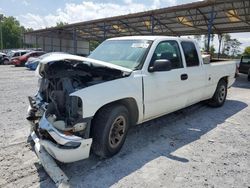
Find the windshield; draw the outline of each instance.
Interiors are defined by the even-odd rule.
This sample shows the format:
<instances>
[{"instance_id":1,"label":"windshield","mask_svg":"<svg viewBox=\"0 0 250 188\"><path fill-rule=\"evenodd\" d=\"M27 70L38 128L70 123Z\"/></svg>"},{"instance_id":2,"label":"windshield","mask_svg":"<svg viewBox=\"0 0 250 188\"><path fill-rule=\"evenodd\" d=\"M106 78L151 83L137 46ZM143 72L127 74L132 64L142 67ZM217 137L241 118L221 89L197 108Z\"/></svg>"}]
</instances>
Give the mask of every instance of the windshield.
<instances>
[{"instance_id":1,"label":"windshield","mask_svg":"<svg viewBox=\"0 0 250 188\"><path fill-rule=\"evenodd\" d=\"M8 51L7 54L8 57L12 57L14 54L14 52L12 51Z\"/></svg>"},{"instance_id":2,"label":"windshield","mask_svg":"<svg viewBox=\"0 0 250 188\"><path fill-rule=\"evenodd\" d=\"M90 58L111 63L117 65L134 70L139 67L139 66L142 62L143 59L147 53L152 41L144 40L109 40L105 41L101 44L90 54L89 58Z\"/></svg>"}]
</instances>

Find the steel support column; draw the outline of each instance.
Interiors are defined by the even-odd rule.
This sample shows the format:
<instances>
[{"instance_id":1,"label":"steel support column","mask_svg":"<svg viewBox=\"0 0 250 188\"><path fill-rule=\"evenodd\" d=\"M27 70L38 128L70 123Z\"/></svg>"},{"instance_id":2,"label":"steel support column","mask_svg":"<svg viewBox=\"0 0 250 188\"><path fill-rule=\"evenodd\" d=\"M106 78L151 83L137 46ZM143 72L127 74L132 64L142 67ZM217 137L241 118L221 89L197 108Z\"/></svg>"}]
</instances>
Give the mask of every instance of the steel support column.
<instances>
[{"instance_id":1,"label":"steel support column","mask_svg":"<svg viewBox=\"0 0 250 188\"><path fill-rule=\"evenodd\" d=\"M3 29L2 25L2 21L4 17L3 14L0 14L0 38L1 38L0 42L1 46L1 50L4 48L3 43L3 38L2 29Z\"/></svg>"},{"instance_id":2,"label":"steel support column","mask_svg":"<svg viewBox=\"0 0 250 188\"><path fill-rule=\"evenodd\" d=\"M59 44L60 52L62 52L62 44L61 35L60 38Z\"/></svg>"},{"instance_id":3,"label":"steel support column","mask_svg":"<svg viewBox=\"0 0 250 188\"><path fill-rule=\"evenodd\" d=\"M104 33L103 40L107 39L106 38L106 31L107 33L106 27L106 23L104 21L104 26L103 27Z\"/></svg>"},{"instance_id":4,"label":"steel support column","mask_svg":"<svg viewBox=\"0 0 250 188\"><path fill-rule=\"evenodd\" d=\"M209 52L210 50L210 43L211 37L212 29L214 18L214 6L212 6L212 11L211 9L210 17L208 25L208 36L207 47L206 51Z\"/></svg>"},{"instance_id":5,"label":"steel support column","mask_svg":"<svg viewBox=\"0 0 250 188\"><path fill-rule=\"evenodd\" d=\"M74 51L73 49L75 56L77 53L77 31L75 27L73 30L73 43Z\"/></svg>"},{"instance_id":6,"label":"steel support column","mask_svg":"<svg viewBox=\"0 0 250 188\"><path fill-rule=\"evenodd\" d=\"M154 32L154 26L155 28L154 17L152 16L150 17L151 25L151 33L153 36Z\"/></svg>"},{"instance_id":7,"label":"steel support column","mask_svg":"<svg viewBox=\"0 0 250 188\"><path fill-rule=\"evenodd\" d=\"M45 37L43 35L43 49L41 50L45 51Z\"/></svg>"},{"instance_id":8,"label":"steel support column","mask_svg":"<svg viewBox=\"0 0 250 188\"><path fill-rule=\"evenodd\" d=\"M25 43L26 45L26 37L25 36L27 35L23 34L23 39L22 48L26 47Z\"/></svg>"},{"instance_id":9,"label":"steel support column","mask_svg":"<svg viewBox=\"0 0 250 188\"><path fill-rule=\"evenodd\" d=\"M35 48L38 48L38 36L36 35L35 34L36 46Z\"/></svg>"},{"instance_id":10,"label":"steel support column","mask_svg":"<svg viewBox=\"0 0 250 188\"><path fill-rule=\"evenodd\" d=\"M53 49L53 37L51 35L51 52L55 51Z\"/></svg>"},{"instance_id":11,"label":"steel support column","mask_svg":"<svg viewBox=\"0 0 250 188\"><path fill-rule=\"evenodd\" d=\"M222 40L222 34L218 34L219 45L217 58L219 59L220 57L221 46Z\"/></svg>"}]
</instances>

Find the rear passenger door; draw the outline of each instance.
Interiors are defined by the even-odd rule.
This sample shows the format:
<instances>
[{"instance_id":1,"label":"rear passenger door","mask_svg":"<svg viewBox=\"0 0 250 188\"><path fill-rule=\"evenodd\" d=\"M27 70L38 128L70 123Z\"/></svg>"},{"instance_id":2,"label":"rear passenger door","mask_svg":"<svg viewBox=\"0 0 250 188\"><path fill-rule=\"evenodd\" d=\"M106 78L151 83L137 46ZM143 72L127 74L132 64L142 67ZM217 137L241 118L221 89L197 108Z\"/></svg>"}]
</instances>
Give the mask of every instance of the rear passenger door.
<instances>
[{"instance_id":1,"label":"rear passenger door","mask_svg":"<svg viewBox=\"0 0 250 188\"><path fill-rule=\"evenodd\" d=\"M186 92L187 97L186 106L188 106L198 102L204 99L204 94L205 88L207 81L207 73L201 63L201 59L199 57L196 47L194 43L190 41L182 41L181 44L183 50L184 58L186 65L186 73L188 78L187 79L188 90Z\"/></svg>"}]
</instances>

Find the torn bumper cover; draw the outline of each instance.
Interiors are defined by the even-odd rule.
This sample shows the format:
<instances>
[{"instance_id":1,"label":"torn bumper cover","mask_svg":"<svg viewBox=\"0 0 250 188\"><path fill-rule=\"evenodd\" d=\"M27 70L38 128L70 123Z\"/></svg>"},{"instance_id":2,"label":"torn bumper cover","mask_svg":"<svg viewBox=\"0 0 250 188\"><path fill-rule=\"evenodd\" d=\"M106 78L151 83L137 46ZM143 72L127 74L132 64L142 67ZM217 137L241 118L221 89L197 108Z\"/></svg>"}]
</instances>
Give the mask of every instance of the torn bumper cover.
<instances>
[{"instance_id":1,"label":"torn bumper cover","mask_svg":"<svg viewBox=\"0 0 250 188\"><path fill-rule=\"evenodd\" d=\"M49 140L40 138L39 141L40 143L51 156L57 160L61 162L67 163L74 162L80 160L85 159L89 157L90 148L92 143L92 138L85 139L78 136L72 135L67 135L55 128L47 119L44 114L40 120L39 123L39 129L46 131L52 137L55 142L55 143Z\"/></svg>"}]
</instances>

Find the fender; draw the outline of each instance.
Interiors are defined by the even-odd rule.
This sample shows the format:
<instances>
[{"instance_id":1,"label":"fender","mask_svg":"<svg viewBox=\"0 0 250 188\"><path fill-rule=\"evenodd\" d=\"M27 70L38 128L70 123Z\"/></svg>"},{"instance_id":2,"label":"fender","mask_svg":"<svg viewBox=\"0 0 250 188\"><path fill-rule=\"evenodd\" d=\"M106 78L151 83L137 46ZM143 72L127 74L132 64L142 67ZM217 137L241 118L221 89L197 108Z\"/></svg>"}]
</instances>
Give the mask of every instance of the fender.
<instances>
[{"instance_id":1,"label":"fender","mask_svg":"<svg viewBox=\"0 0 250 188\"><path fill-rule=\"evenodd\" d=\"M129 97L135 99L136 102L138 107L139 115L138 122L142 121L143 117L143 99L142 80L141 71L135 71L130 74L130 76L110 81L91 86L77 91L69 95L72 96L76 96L81 98L83 107L83 118L86 118L93 117L98 110L105 105L112 102Z\"/></svg>"}]
</instances>

